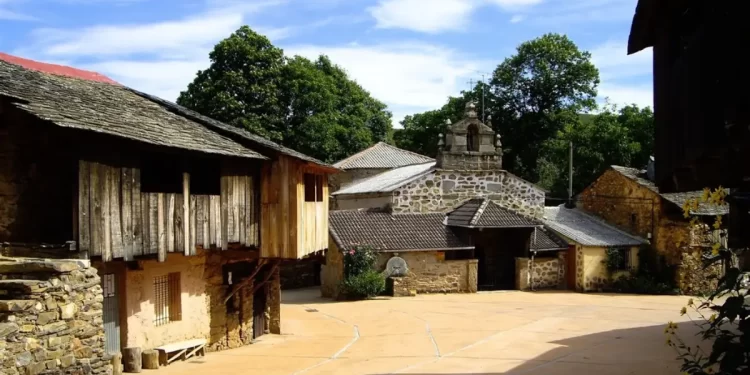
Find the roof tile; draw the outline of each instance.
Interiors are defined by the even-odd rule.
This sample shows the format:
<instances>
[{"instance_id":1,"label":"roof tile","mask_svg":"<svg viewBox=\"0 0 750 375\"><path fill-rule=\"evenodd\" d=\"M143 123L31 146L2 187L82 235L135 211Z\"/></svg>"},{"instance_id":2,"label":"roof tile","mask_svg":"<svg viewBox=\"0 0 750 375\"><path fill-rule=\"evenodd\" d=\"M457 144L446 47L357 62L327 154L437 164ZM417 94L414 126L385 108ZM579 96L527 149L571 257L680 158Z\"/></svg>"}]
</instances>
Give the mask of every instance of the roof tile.
<instances>
[{"instance_id":1,"label":"roof tile","mask_svg":"<svg viewBox=\"0 0 750 375\"><path fill-rule=\"evenodd\" d=\"M614 227L594 217L584 213L577 209L569 209L562 206L556 207L545 207L545 214L542 220L547 227L559 234L579 244L589 246L636 246L648 243L646 240L629 234Z\"/></svg>"},{"instance_id":2,"label":"roof tile","mask_svg":"<svg viewBox=\"0 0 750 375\"><path fill-rule=\"evenodd\" d=\"M352 194L390 192L401 186L406 182L432 170L435 166L435 162L420 164L406 166L389 170L359 181L333 193L334 196Z\"/></svg>"},{"instance_id":3,"label":"roof tile","mask_svg":"<svg viewBox=\"0 0 750 375\"><path fill-rule=\"evenodd\" d=\"M452 226L498 228L527 227L532 227L542 225L535 220L516 213L499 205L491 200L483 198L475 198L467 201L463 204L447 215L447 224Z\"/></svg>"},{"instance_id":4,"label":"roof tile","mask_svg":"<svg viewBox=\"0 0 750 375\"><path fill-rule=\"evenodd\" d=\"M383 142L378 143L360 152L338 162L333 166L342 169L380 169L395 168L409 165L427 163L435 160L432 158L428 157L392 146Z\"/></svg>"}]
</instances>

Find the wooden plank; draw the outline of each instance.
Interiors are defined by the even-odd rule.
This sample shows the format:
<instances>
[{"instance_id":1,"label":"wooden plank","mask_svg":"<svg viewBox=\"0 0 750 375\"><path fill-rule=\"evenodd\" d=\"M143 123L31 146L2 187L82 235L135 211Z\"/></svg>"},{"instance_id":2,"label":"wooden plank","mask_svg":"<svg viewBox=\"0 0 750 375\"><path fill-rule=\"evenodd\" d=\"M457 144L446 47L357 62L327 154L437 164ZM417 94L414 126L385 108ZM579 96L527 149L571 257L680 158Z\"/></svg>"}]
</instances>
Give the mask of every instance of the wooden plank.
<instances>
[{"instance_id":1,"label":"wooden plank","mask_svg":"<svg viewBox=\"0 0 750 375\"><path fill-rule=\"evenodd\" d=\"M122 231L123 253L123 259L127 261L133 260L133 225L132 202L133 168L121 168L121 223Z\"/></svg>"},{"instance_id":2,"label":"wooden plank","mask_svg":"<svg viewBox=\"0 0 750 375\"><path fill-rule=\"evenodd\" d=\"M241 244L246 245L247 243L247 230L246 223L247 225L246 214L246 176L236 176L237 184L237 188L236 192L238 203L238 219L239 223L238 228L238 240Z\"/></svg>"},{"instance_id":3,"label":"wooden plank","mask_svg":"<svg viewBox=\"0 0 750 375\"><path fill-rule=\"evenodd\" d=\"M242 196L239 184L239 176L232 176L232 197L233 201L232 205L233 223L233 227L234 229L231 238L232 242L236 243L240 241L240 228L241 224L240 219L240 197Z\"/></svg>"},{"instance_id":4,"label":"wooden plank","mask_svg":"<svg viewBox=\"0 0 750 375\"><path fill-rule=\"evenodd\" d=\"M101 180L102 174L100 170L101 166L97 163L90 163L90 170L91 176L90 185L90 228L91 232L90 239L90 256L102 256L104 245L103 210L102 206L104 182Z\"/></svg>"},{"instance_id":5,"label":"wooden plank","mask_svg":"<svg viewBox=\"0 0 750 375\"><path fill-rule=\"evenodd\" d=\"M191 255L191 248L195 249L194 248L195 243L190 243L190 227L187 223L187 220L191 217L190 212L190 174L184 171L183 176L183 186L182 205L183 210L182 219L184 222L182 223L183 233L182 241L183 243L183 255Z\"/></svg>"},{"instance_id":6,"label":"wooden plank","mask_svg":"<svg viewBox=\"0 0 750 375\"><path fill-rule=\"evenodd\" d=\"M81 159L79 162L78 201L78 242L77 246L79 251L89 251L91 246L90 213L90 206L91 196L90 192L91 186L91 172L90 163Z\"/></svg>"},{"instance_id":7,"label":"wooden plank","mask_svg":"<svg viewBox=\"0 0 750 375\"><path fill-rule=\"evenodd\" d=\"M175 252L175 228L174 224L175 212L175 193L170 193L165 195L166 203L165 220L166 218L166 244L167 252Z\"/></svg>"},{"instance_id":8,"label":"wooden plank","mask_svg":"<svg viewBox=\"0 0 750 375\"><path fill-rule=\"evenodd\" d=\"M227 219L226 223L227 229L227 233L226 242L230 243L233 242L234 236L234 213L233 215L234 202L233 193L234 189L233 180L233 176L226 176L227 183L226 189L227 211Z\"/></svg>"},{"instance_id":9,"label":"wooden plank","mask_svg":"<svg viewBox=\"0 0 750 375\"><path fill-rule=\"evenodd\" d=\"M202 216L202 220L201 227L197 229L202 231L202 236L203 240L202 243L204 249L209 249L211 244L210 245L209 222L209 217L210 211L209 206L210 200L209 196L205 195L201 196Z\"/></svg>"},{"instance_id":10,"label":"wooden plank","mask_svg":"<svg viewBox=\"0 0 750 375\"><path fill-rule=\"evenodd\" d=\"M217 204L219 197L212 194L209 198L209 218L208 222L209 230L209 243L214 247L217 243L216 239L217 237L217 217L218 215Z\"/></svg>"},{"instance_id":11,"label":"wooden plank","mask_svg":"<svg viewBox=\"0 0 750 375\"><path fill-rule=\"evenodd\" d=\"M203 195L196 195L196 202L195 206L196 212L195 216L196 220L196 244L203 246L204 244L203 219L204 218Z\"/></svg>"},{"instance_id":12,"label":"wooden plank","mask_svg":"<svg viewBox=\"0 0 750 375\"><path fill-rule=\"evenodd\" d=\"M150 204L150 195L147 193L141 193L140 196L141 203L142 223L142 236L141 251L140 255L144 255L151 254L150 225L150 211L151 213Z\"/></svg>"},{"instance_id":13,"label":"wooden plank","mask_svg":"<svg viewBox=\"0 0 750 375\"><path fill-rule=\"evenodd\" d=\"M197 201L197 197L193 194L190 198L190 209L189 207L190 215L190 248L189 246L190 251L190 255L196 255L197 235L197 228L196 224L197 210L196 205Z\"/></svg>"},{"instance_id":14,"label":"wooden plank","mask_svg":"<svg viewBox=\"0 0 750 375\"><path fill-rule=\"evenodd\" d=\"M132 210L133 220L132 224L133 228L133 255L138 256L143 255L143 234L147 231L144 229L148 227L148 225L144 223L144 212L149 212L143 210L143 204L144 200L141 191L141 176L139 168L134 168L133 171L132 200Z\"/></svg>"},{"instance_id":15,"label":"wooden plank","mask_svg":"<svg viewBox=\"0 0 750 375\"><path fill-rule=\"evenodd\" d=\"M229 222L229 176L221 175L221 196L220 200L221 218L220 217L221 223L221 250L228 250L228 229L230 225Z\"/></svg>"},{"instance_id":16,"label":"wooden plank","mask_svg":"<svg viewBox=\"0 0 750 375\"><path fill-rule=\"evenodd\" d=\"M223 224L222 226L221 203L221 196L213 196L213 202L214 204L213 208L213 212L215 212L215 236L216 240L215 240L214 244L217 248L221 248L223 243L222 236L222 232Z\"/></svg>"},{"instance_id":17,"label":"wooden plank","mask_svg":"<svg viewBox=\"0 0 750 375\"><path fill-rule=\"evenodd\" d=\"M105 165L100 165L99 167L101 187L101 203L102 215L100 220L103 222L103 238L102 259L104 262L113 260L112 246L111 226L111 207L110 203L111 197L110 190L110 186L112 182L110 175L111 169Z\"/></svg>"},{"instance_id":18,"label":"wooden plank","mask_svg":"<svg viewBox=\"0 0 750 375\"><path fill-rule=\"evenodd\" d=\"M148 254L158 254L159 242L159 226L158 211L159 193L149 193L149 229L150 233L149 238L150 239L149 246L149 250Z\"/></svg>"},{"instance_id":19,"label":"wooden plank","mask_svg":"<svg viewBox=\"0 0 750 375\"><path fill-rule=\"evenodd\" d=\"M122 206L121 203L121 172L120 168L114 167L109 167L109 186L110 202L110 217L112 252L113 259L119 259L123 258L124 251L122 230L121 215Z\"/></svg>"},{"instance_id":20,"label":"wooden plank","mask_svg":"<svg viewBox=\"0 0 750 375\"><path fill-rule=\"evenodd\" d=\"M157 241L158 259L160 262L164 262L166 258L167 247L166 244L166 221L165 217L166 203L166 198L164 193L157 193L157 218L156 222L157 226L157 235L158 243Z\"/></svg>"},{"instance_id":21,"label":"wooden plank","mask_svg":"<svg viewBox=\"0 0 750 375\"><path fill-rule=\"evenodd\" d=\"M185 232L184 223L184 200L182 194L176 194L175 199L174 222L174 251L177 252L186 253L185 248L184 236Z\"/></svg>"},{"instance_id":22,"label":"wooden plank","mask_svg":"<svg viewBox=\"0 0 750 375\"><path fill-rule=\"evenodd\" d=\"M253 207L252 196L253 193L252 178L251 176L245 176L245 229L245 235L243 240L246 246L253 246L254 242L252 234L253 234L253 224L252 211Z\"/></svg>"}]
</instances>

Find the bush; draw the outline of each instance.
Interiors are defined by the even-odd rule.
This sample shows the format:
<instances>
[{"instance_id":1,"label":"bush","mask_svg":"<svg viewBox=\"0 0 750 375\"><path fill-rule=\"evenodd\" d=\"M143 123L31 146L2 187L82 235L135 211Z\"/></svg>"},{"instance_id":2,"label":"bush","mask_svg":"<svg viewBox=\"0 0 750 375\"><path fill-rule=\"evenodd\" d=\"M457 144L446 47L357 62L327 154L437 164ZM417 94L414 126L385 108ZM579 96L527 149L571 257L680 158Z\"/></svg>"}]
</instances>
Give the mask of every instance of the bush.
<instances>
[{"instance_id":1,"label":"bush","mask_svg":"<svg viewBox=\"0 0 750 375\"><path fill-rule=\"evenodd\" d=\"M641 274L636 274L634 275L622 276L613 282L610 287L612 292L619 293L652 294L657 295L674 294L678 294L678 290L674 287L666 283L660 282L650 276Z\"/></svg>"},{"instance_id":2,"label":"bush","mask_svg":"<svg viewBox=\"0 0 750 375\"><path fill-rule=\"evenodd\" d=\"M342 287L344 294L351 299L357 299L370 298L379 295L385 290L385 277L380 273L373 270L367 270L357 275L347 277L343 282Z\"/></svg>"},{"instance_id":3,"label":"bush","mask_svg":"<svg viewBox=\"0 0 750 375\"><path fill-rule=\"evenodd\" d=\"M377 258L377 254L369 247L361 246L357 246L350 250L344 252L344 271L345 278L358 275L370 270L374 269Z\"/></svg>"}]
</instances>

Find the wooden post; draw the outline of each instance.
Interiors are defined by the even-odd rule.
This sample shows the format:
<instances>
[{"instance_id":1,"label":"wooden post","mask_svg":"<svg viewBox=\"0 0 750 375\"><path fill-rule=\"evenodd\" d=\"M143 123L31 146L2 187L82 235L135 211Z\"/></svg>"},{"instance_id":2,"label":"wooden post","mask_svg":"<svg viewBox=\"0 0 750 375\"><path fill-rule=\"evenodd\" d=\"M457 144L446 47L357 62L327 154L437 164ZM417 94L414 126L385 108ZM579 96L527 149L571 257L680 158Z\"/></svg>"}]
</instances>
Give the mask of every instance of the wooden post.
<instances>
[{"instance_id":1,"label":"wooden post","mask_svg":"<svg viewBox=\"0 0 750 375\"><path fill-rule=\"evenodd\" d=\"M131 373L140 373L142 369L142 352L140 347L130 347L122 349L123 357L123 364L124 372Z\"/></svg>"},{"instance_id":2,"label":"wooden post","mask_svg":"<svg viewBox=\"0 0 750 375\"><path fill-rule=\"evenodd\" d=\"M191 250L195 245L195 243L191 243L190 238L190 227L189 222L191 217L190 206L190 177L189 173L185 172L183 174L183 235L184 249L183 251L184 255L191 255L192 251Z\"/></svg>"},{"instance_id":3,"label":"wooden post","mask_svg":"<svg viewBox=\"0 0 750 375\"><path fill-rule=\"evenodd\" d=\"M152 349L143 351L142 356L142 364L144 369L159 369L159 355L158 351Z\"/></svg>"},{"instance_id":4,"label":"wooden post","mask_svg":"<svg viewBox=\"0 0 750 375\"><path fill-rule=\"evenodd\" d=\"M111 359L111 365L112 363L113 370L112 374L115 375L122 375L123 371L122 358L122 354L120 353L113 353Z\"/></svg>"}]
</instances>

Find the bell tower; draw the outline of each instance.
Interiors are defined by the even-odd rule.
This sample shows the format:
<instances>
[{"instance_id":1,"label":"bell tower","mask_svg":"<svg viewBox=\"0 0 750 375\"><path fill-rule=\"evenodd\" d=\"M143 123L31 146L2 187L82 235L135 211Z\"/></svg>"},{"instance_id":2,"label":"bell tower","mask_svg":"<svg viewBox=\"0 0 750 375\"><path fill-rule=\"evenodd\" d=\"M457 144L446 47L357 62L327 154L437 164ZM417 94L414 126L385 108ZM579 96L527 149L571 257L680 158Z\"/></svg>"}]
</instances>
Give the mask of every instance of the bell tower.
<instances>
[{"instance_id":1,"label":"bell tower","mask_svg":"<svg viewBox=\"0 0 750 375\"><path fill-rule=\"evenodd\" d=\"M466 104L463 120L451 125L450 121L446 121L446 135L441 134L438 145L437 168L452 170L502 170L502 152L500 136L495 134L490 125L491 118L488 118L488 124L484 124L478 119L475 105L470 102Z\"/></svg>"}]
</instances>

